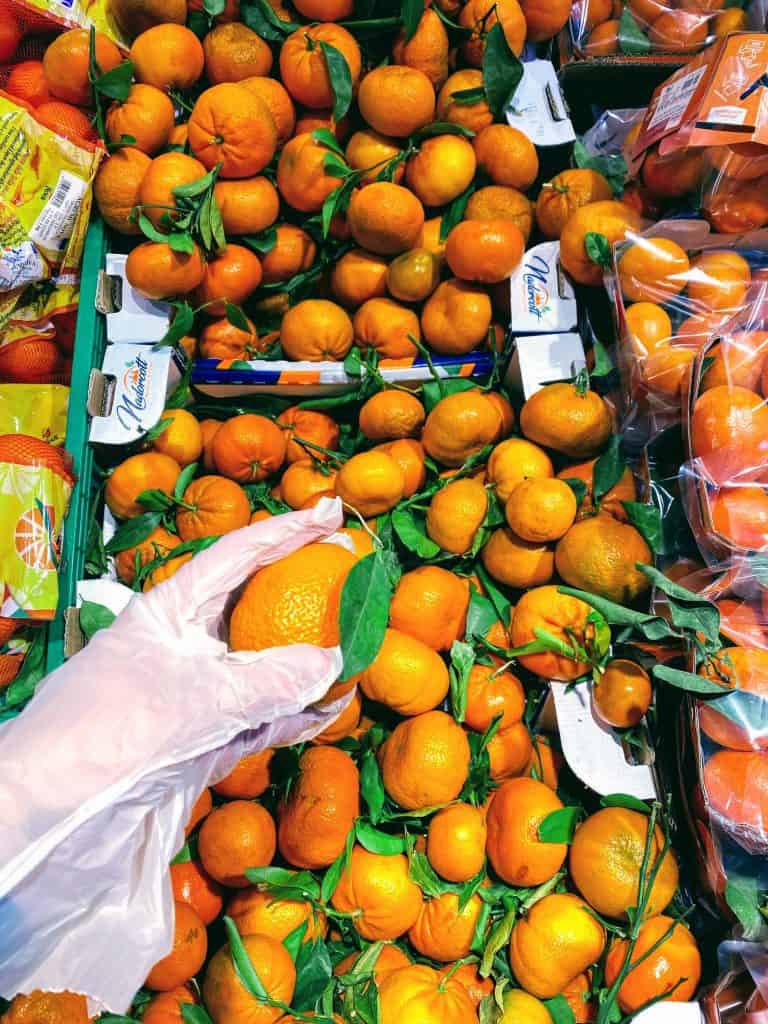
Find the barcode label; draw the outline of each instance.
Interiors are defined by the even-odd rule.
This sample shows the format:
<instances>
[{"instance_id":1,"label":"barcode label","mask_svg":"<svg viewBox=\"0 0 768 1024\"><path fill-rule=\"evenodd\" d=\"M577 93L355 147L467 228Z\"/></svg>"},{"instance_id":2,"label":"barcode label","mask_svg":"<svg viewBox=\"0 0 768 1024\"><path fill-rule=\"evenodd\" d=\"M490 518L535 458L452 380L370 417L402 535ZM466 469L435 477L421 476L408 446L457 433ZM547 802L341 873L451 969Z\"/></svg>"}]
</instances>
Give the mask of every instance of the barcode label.
<instances>
[{"instance_id":1,"label":"barcode label","mask_svg":"<svg viewBox=\"0 0 768 1024\"><path fill-rule=\"evenodd\" d=\"M62 251L70 237L79 211L81 202L87 191L87 181L67 171L61 171L55 187L29 231L29 237L43 249L56 254Z\"/></svg>"}]
</instances>

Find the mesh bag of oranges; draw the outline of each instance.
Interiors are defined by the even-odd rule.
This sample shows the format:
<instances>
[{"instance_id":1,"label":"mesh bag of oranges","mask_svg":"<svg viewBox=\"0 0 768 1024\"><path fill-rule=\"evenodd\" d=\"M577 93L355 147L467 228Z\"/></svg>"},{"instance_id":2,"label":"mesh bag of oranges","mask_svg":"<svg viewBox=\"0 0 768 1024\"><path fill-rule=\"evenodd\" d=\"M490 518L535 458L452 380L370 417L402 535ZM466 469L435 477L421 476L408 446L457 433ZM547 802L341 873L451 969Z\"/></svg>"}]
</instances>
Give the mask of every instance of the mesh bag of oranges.
<instances>
[{"instance_id":1,"label":"mesh bag of oranges","mask_svg":"<svg viewBox=\"0 0 768 1024\"><path fill-rule=\"evenodd\" d=\"M760 892L765 890L764 859L768 846L768 611L767 580L749 559L733 559L698 570L679 581L682 586L711 601L719 614L719 628L724 646L713 654L700 649L689 651L689 668L701 678L701 693L689 693L681 707L683 741L678 750L680 775L686 780L685 789L700 876L721 907L743 925L746 938L754 937L760 920L754 913Z\"/></svg>"},{"instance_id":2,"label":"mesh bag of oranges","mask_svg":"<svg viewBox=\"0 0 768 1024\"><path fill-rule=\"evenodd\" d=\"M50 619L54 617L58 598L57 574L61 531L74 481L67 455L62 450L34 437L22 434L0 435L0 521L3 525L0 541L0 576L3 588L0 615Z\"/></svg>"},{"instance_id":3,"label":"mesh bag of oranges","mask_svg":"<svg viewBox=\"0 0 768 1024\"><path fill-rule=\"evenodd\" d=\"M640 445L665 428L680 421L693 361L702 348L725 334L729 336L727 366L718 348L713 365L705 364L705 389L725 385L747 369L734 370L737 350L746 361L749 349L759 348L749 363L754 371L759 361L764 337L761 328L768 261L768 238L711 235L706 221L669 221L658 224L614 247L613 269L607 284L613 296L619 335L619 364L622 375L625 424Z\"/></svg>"},{"instance_id":4,"label":"mesh bag of oranges","mask_svg":"<svg viewBox=\"0 0 768 1024\"><path fill-rule=\"evenodd\" d=\"M744 31L749 27L749 4L728 5L724 0L578 0L573 4L569 28L572 51L580 58L611 56L639 57L666 54L678 57L695 53L731 32Z\"/></svg>"},{"instance_id":5,"label":"mesh bag of oranges","mask_svg":"<svg viewBox=\"0 0 768 1024\"><path fill-rule=\"evenodd\" d=\"M70 274L62 278L56 278L0 295L0 384L53 384L66 385L69 381L78 303L79 287ZM25 430L21 432L37 434L37 430Z\"/></svg>"}]
</instances>

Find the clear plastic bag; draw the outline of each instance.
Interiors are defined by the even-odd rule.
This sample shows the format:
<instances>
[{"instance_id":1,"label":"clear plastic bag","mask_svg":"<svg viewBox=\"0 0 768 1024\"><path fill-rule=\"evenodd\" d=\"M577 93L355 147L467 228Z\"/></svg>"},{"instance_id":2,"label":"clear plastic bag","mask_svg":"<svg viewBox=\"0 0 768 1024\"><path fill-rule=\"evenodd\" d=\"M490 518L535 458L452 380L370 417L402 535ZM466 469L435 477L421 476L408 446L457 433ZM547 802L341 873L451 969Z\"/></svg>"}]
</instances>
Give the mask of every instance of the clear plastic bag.
<instances>
[{"instance_id":1,"label":"clear plastic bag","mask_svg":"<svg viewBox=\"0 0 768 1024\"><path fill-rule=\"evenodd\" d=\"M0 909L0 994L7 997L36 990L72 990L89 996L91 1008L125 1012L150 969L171 947L174 914L167 864L183 844L184 826L202 789L227 775L245 753L308 740L330 725L350 698L318 705L341 670L341 651L300 644L258 652L230 652L223 638L231 596L253 572L312 541L327 539L342 522L341 501L324 499L314 509L274 518L226 535L146 595L137 595L110 628L97 633L87 647L41 683L34 699L19 717L0 726Z\"/></svg>"}]
</instances>

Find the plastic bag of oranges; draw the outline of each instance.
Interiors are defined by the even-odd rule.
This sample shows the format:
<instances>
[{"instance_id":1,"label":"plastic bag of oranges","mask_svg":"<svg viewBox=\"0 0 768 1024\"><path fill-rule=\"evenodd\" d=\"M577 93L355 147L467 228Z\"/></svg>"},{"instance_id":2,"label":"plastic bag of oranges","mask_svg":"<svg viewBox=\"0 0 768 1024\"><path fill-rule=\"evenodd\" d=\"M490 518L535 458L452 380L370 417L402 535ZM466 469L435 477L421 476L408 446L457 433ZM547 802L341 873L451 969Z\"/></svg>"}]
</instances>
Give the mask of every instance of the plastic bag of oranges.
<instances>
[{"instance_id":1,"label":"plastic bag of oranges","mask_svg":"<svg viewBox=\"0 0 768 1024\"><path fill-rule=\"evenodd\" d=\"M712 236L705 220L662 221L614 247L613 269L607 284L614 300L619 339L618 360L622 378L625 427L633 441L642 445L665 428L679 422L696 353L722 335L732 337L727 371L722 359L708 371L707 386L725 383L737 350L761 345L762 297L766 286L765 271L768 266L768 236ZM746 366L736 373L746 374Z\"/></svg>"},{"instance_id":2,"label":"plastic bag of oranges","mask_svg":"<svg viewBox=\"0 0 768 1024\"><path fill-rule=\"evenodd\" d=\"M56 272L71 273L79 268L91 204L91 184L101 157L101 151L72 142L39 123L29 110L0 93L0 150L4 155L4 173L0 182L0 204L3 214L0 230L0 293L15 292L37 282L50 279Z\"/></svg>"},{"instance_id":3,"label":"plastic bag of oranges","mask_svg":"<svg viewBox=\"0 0 768 1024\"><path fill-rule=\"evenodd\" d=\"M0 522L4 523L0 536L0 578L3 587L0 615L50 619L54 617L58 601L57 574L61 531L74 482L68 456L60 449L29 435L7 434L0 437Z\"/></svg>"},{"instance_id":4,"label":"plastic bag of oranges","mask_svg":"<svg viewBox=\"0 0 768 1024\"><path fill-rule=\"evenodd\" d=\"M722 0L683 2L672 0L576 0L572 8L570 23L571 46L576 56L590 58L608 56L640 57L667 54L678 56L695 53L731 32L742 31L749 27L748 11L737 6L726 8Z\"/></svg>"},{"instance_id":5,"label":"plastic bag of oranges","mask_svg":"<svg viewBox=\"0 0 768 1024\"><path fill-rule=\"evenodd\" d=\"M760 229L768 225L768 147L754 142L739 145L711 147L703 151L704 164L707 171L701 205L702 211L714 230L720 233L731 234Z\"/></svg>"},{"instance_id":6,"label":"plastic bag of oranges","mask_svg":"<svg viewBox=\"0 0 768 1024\"><path fill-rule=\"evenodd\" d=\"M764 856L768 848L768 592L748 559L738 559L699 570L679 581L682 586L711 601L719 614L719 628L723 645L718 651L690 651L688 668L699 676L703 690L700 694L688 693L681 709L683 742L679 748L679 774L683 780L701 877L723 908L740 921L748 938L754 938L761 922L757 909L758 893L766 887Z\"/></svg>"},{"instance_id":7,"label":"plastic bag of oranges","mask_svg":"<svg viewBox=\"0 0 768 1024\"><path fill-rule=\"evenodd\" d=\"M70 276L64 279L54 279L0 296L0 384L68 384L69 380L78 305L79 288ZM37 431L20 428L22 432L37 435ZM0 433L10 432L0 426Z\"/></svg>"}]
</instances>

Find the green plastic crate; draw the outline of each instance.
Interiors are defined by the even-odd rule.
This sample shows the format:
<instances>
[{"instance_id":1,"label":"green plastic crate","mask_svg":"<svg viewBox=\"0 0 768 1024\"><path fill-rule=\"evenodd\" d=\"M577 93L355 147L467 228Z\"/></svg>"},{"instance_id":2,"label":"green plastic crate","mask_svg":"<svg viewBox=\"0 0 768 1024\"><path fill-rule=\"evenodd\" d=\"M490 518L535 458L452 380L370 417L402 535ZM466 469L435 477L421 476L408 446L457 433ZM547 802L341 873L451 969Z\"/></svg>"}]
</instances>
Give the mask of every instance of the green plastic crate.
<instances>
[{"instance_id":1,"label":"green plastic crate","mask_svg":"<svg viewBox=\"0 0 768 1024\"><path fill-rule=\"evenodd\" d=\"M96 296L100 271L103 267L108 245L108 233L102 220L98 217L90 224L85 243L72 369L70 395L65 447L72 457L76 480L64 526L61 563L59 573L59 602L56 616L49 626L46 671L50 672L65 661L65 610L75 605L77 584L83 575L88 536L94 460L93 451L88 442L89 424L87 401L90 372L95 366L100 368L106 345L106 320L96 311Z\"/></svg>"}]
</instances>

